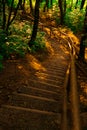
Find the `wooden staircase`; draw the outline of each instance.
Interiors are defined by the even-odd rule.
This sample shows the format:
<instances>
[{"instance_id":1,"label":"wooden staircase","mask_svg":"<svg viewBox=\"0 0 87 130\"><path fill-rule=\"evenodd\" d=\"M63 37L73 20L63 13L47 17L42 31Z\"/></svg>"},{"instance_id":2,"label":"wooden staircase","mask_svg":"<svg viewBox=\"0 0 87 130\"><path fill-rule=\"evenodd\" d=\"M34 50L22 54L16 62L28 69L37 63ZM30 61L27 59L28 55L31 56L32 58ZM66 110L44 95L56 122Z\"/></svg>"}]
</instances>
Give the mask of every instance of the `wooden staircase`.
<instances>
[{"instance_id":1,"label":"wooden staircase","mask_svg":"<svg viewBox=\"0 0 87 130\"><path fill-rule=\"evenodd\" d=\"M0 107L0 130L43 130L60 130L61 118L62 109L63 97L63 86L66 72L68 64L67 55L64 56L64 58L59 57L59 54L58 56L54 56L54 57L50 59L47 66L45 66L46 70L44 71L37 71L35 75L34 75L27 81L27 85L26 83L22 86L15 92L10 96L8 102ZM37 78L37 75L39 75L44 78ZM60 62L58 61L59 59L60 61Z\"/></svg>"}]
</instances>

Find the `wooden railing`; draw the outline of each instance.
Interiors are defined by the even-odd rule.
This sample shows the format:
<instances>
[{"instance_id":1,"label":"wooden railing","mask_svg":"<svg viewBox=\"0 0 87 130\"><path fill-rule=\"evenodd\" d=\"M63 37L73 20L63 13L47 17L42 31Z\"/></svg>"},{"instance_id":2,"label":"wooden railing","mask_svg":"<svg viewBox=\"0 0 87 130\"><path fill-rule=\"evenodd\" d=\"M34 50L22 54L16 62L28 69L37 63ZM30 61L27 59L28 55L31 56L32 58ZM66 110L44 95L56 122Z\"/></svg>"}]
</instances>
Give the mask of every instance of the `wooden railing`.
<instances>
[{"instance_id":1,"label":"wooden railing","mask_svg":"<svg viewBox=\"0 0 87 130\"><path fill-rule=\"evenodd\" d=\"M68 41L68 44L70 48L70 55L71 59L66 73L66 76L64 84L64 95L63 110L61 124L61 130L81 130L80 114L79 96L78 91L77 78L76 74L75 61L75 57L76 53L74 48L72 43L72 45L71 45ZM69 88L69 94L68 96L67 88Z\"/></svg>"}]
</instances>

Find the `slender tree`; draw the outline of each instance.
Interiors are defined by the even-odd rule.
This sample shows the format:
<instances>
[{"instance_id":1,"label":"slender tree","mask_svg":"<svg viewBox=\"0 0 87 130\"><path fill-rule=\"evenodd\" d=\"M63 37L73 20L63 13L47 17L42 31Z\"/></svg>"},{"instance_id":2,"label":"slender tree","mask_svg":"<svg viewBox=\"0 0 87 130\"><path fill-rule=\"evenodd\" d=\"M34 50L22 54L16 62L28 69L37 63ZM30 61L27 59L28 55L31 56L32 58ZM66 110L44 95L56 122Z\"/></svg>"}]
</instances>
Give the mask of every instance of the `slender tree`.
<instances>
[{"instance_id":1,"label":"slender tree","mask_svg":"<svg viewBox=\"0 0 87 130\"><path fill-rule=\"evenodd\" d=\"M6 24L6 0L2 0L3 8L3 23L2 27L4 31Z\"/></svg>"},{"instance_id":2,"label":"slender tree","mask_svg":"<svg viewBox=\"0 0 87 130\"><path fill-rule=\"evenodd\" d=\"M59 4L60 12L60 24L62 25L64 22L64 16L63 5L63 1L61 0L59 0Z\"/></svg>"},{"instance_id":3,"label":"slender tree","mask_svg":"<svg viewBox=\"0 0 87 130\"><path fill-rule=\"evenodd\" d=\"M40 0L36 0L34 14L34 22L33 29L30 41L28 43L29 47L33 47L31 46L35 43L34 42L36 39L38 29L39 17L39 10L40 4Z\"/></svg>"},{"instance_id":4,"label":"slender tree","mask_svg":"<svg viewBox=\"0 0 87 130\"><path fill-rule=\"evenodd\" d=\"M76 0L75 9L76 9L78 4L78 0Z\"/></svg>"},{"instance_id":5,"label":"slender tree","mask_svg":"<svg viewBox=\"0 0 87 130\"><path fill-rule=\"evenodd\" d=\"M86 0L82 0L80 8L80 10L83 9L84 5Z\"/></svg>"},{"instance_id":6,"label":"slender tree","mask_svg":"<svg viewBox=\"0 0 87 130\"><path fill-rule=\"evenodd\" d=\"M0 0L0 12L2 12L2 1Z\"/></svg>"},{"instance_id":7,"label":"slender tree","mask_svg":"<svg viewBox=\"0 0 87 130\"><path fill-rule=\"evenodd\" d=\"M21 3L21 0L19 0L16 8L15 7L13 18L12 15L13 10L14 0L11 1L11 7L9 9L8 19L6 19L6 0L2 0L3 6L3 28L7 33L8 35L8 31L9 27L14 20L17 14L17 12Z\"/></svg>"},{"instance_id":8,"label":"slender tree","mask_svg":"<svg viewBox=\"0 0 87 130\"><path fill-rule=\"evenodd\" d=\"M85 56L85 41L87 38L87 5L86 7L86 12L84 21L83 34L81 38L80 44L80 48L79 57L80 58L84 60Z\"/></svg>"},{"instance_id":9,"label":"slender tree","mask_svg":"<svg viewBox=\"0 0 87 130\"><path fill-rule=\"evenodd\" d=\"M52 8L53 2L53 0L50 0L50 4Z\"/></svg>"},{"instance_id":10,"label":"slender tree","mask_svg":"<svg viewBox=\"0 0 87 130\"><path fill-rule=\"evenodd\" d=\"M46 2L44 6L43 12L47 11L46 10L46 8L48 12L49 4L49 0L46 0Z\"/></svg>"},{"instance_id":11,"label":"slender tree","mask_svg":"<svg viewBox=\"0 0 87 130\"><path fill-rule=\"evenodd\" d=\"M66 0L64 0L64 15L66 14L66 10L67 6L66 8L67 4L66 6Z\"/></svg>"},{"instance_id":12,"label":"slender tree","mask_svg":"<svg viewBox=\"0 0 87 130\"><path fill-rule=\"evenodd\" d=\"M34 12L32 2L32 0L29 0L30 6L30 13L33 14Z\"/></svg>"}]
</instances>

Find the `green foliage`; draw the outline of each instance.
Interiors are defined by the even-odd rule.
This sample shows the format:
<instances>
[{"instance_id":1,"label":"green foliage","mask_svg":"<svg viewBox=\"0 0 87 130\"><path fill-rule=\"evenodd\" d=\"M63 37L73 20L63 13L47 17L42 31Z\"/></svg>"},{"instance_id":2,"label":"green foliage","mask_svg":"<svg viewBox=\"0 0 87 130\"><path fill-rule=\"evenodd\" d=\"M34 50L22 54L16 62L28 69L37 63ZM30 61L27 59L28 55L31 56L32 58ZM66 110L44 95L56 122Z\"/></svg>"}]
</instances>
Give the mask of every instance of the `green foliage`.
<instances>
[{"instance_id":1,"label":"green foliage","mask_svg":"<svg viewBox=\"0 0 87 130\"><path fill-rule=\"evenodd\" d=\"M13 34L9 36L7 36L5 32L2 30L1 29L0 36L0 55L1 55L5 58L9 58L13 55L18 56L19 55L20 56L24 56L27 51L28 46L25 42L22 36L20 35L18 35L14 34L13 36Z\"/></svg>"},{"instance_id":2,"label":"green foliage","mask_svg":"<svg viewBox=\"0 0 87 130\"><path fill-rule=\"evenodd\" d=\"M24 22L26 23L22 22L21 22L19 26L19 23L14 23L11 27L10 29L14 35L17 35L22 37L22 38L26 37L26 39L29 39L30 37L31 32L32 28L33 27L28 24L30 23Z\"/></svg>"},{"instance_id":3,"label":"green foliage","mask_svg":"<svg viewBox=\"0 0 87 130\"><path fill-rule=\"evenodd\" d=\"M83 10L76 9L72 9L70 12L69 8L66 12L65 21L65 25L67 25L70 29L71 27L71 30L75 32L75 33L81 31L83 26L84 21L85 11Z\"/></svg>"},{"instance_id":4,"label":"green foliage","mask_svg":"<svg viewBox=\"0 0 87 130\"><path fill-rule=\"evenodd\" d=\"M16 8L18 3L18 0L14 0L14 2L13 7ZM12 1L12 0L7 0L7 4L10 8Z\"/></svg>"},{"instance_id":5,"label":"green foliage","mask_svg":"<svg viewBox=\"0 0 87 130\"><path fill-rule=\"evenodd\" d=\"M21 35L20 37L18 36L11 36L9 38L8 36L8 41L7 41L5 45L4 43L4 48L6 48L6 54L9 58L11 55L20 56L24 56L27 51L28 45L23 41Z\"/></svg>"},{"instance_id":6,"label":"green foliage","mask_svg":"<svg viewBox=\"0 0 87 130\"><path fill-rule=\"evenodd\" d=\"M38 32L37 37L35 41L34 43L33 41L33 45L30 50L31 52L35 52L39 51L40 52L46 49L45 42L45 38L44 37L45 33L43 32Z\"/></svg>"}]
</instances>

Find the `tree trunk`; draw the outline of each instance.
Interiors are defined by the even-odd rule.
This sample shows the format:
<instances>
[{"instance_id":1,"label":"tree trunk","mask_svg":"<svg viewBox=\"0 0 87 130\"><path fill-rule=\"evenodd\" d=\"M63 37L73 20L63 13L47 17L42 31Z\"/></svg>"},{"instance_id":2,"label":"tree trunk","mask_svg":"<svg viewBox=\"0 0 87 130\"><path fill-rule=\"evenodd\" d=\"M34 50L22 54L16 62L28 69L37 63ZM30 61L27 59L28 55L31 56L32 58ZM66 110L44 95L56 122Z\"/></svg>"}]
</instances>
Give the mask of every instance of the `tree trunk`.
<instances>
[{"instance_id":1,"label":"tree trunk","mask_svg":"<svg viewBox=\"0 0 87 130\"><path fill-rule=\"evenodd\" d=\"M85 2L85 0L82 0L80 8L80 10L83 9Z\"/></svg>"},{"instance_id":2,"label":"tree trunk","mask_svg":"<svg viewBox=\"0 0 87 130\"><path fill-rule=\"evenodd\" d=\"M2 12L2 1L0 0L0 12Z\"/></svg>"},{"instance_id":3,"label":"tree trunk","mask_svg":"<svg viewBox=\"0 0 87 130\"><path fill-rule=\"evenodd\" d=\"M86 37L87 36L83 35L80 42L80 46L79 59L80 59L84 60L85 56L85 47L84 42L86 38Z\"/></svg>"},{"instance_id":4,"label":"tree trunk","mask_svg":"<svg viewBox=\"0 0 87 130\"><path fill-rule=\"evenodd\" d=\"M44 6L43 12L47 11L46 10L46 7L48 12L49 3L49 0L46 0L46 2Z\"/></svg>"},{"instance_id":5,"label":"tree trunk","mask_svg":"<svg viewBox=\"0 0 87 130\"><path fill-rule=\"evenodd\" d=\"M30 13L33 14L34 12L32 2L32 0L29 0L30 4Z\"/></svg>"},{"instance_id":6,"label":"tree trunk","mask_svg":"<svg viewBox=\"0 0 87 130\"><path fill-rule=\"evenodd\" d=\"M86 7L86 12L84 21L83 34L82 39L81 37L80 47L79 58L83 59L84 61L85 57L85 41L87 38L87 5Z\"/></svg>"},{"instance_id":7,"label":"tree trunk","mask_svg":"<svg viewBox=\"0 0 87 130\"><path fill-rule=\"evenodd\" d=\"M67 4L66 6L66 0L64 0L64 17L66 13L66 8Z\"/></svg>"},{"instance_id":8,"label":"tree trunk","mask_svg":"<svg viewBox=\"0 0 87 130\"><path fill-rule=\"evenodd\" d=\"M63 4L62 0L59 0L59 4L60 12L60 24L62 25L64 22L64 15L63 8Z\"/></svg>"},{"instance_id":9,"label":"tree trunk","mask_svg":"<svg viewBox=\"0 0 87 130\"><path fill-rule=\"evenodd\" d=\"M8 32L9 27L14 20L17 14L17 12L21 3L21 0L19 0L19 1L16 8L14 12L14 15L11 20L11 15L13 6L14 0L12 2L10 11L7 24L6 28L7 34Z\"/></svg>"},{"instance_id":10,"label":"tree trunk","mask_svg":"<svg viewBox=\"0 0 87 130\"><path fill-rule=\"evenodd\" d=\"M78 4L78 0L76 0L75 9L76 9Z\"/></svg>"},{"instance_id":11,"label":"tree trunk","mask_svg":"<svg viewBox=\"0 0 87 130\"><path fill-rule=\"evenodd\" d=\"M10 9L8 19L6 29L7 33L8 31L8 30L10 22L12 12L14 3L14 0L12 0Z\"/></svg>"},{"instance_id":12,"label":"tree trunk","mask_svg":"<svg viewBox=\"0 0 87 130\"><path fill-rule=\"evenodd\" d=\"M38 26L39 20L39 12L40 0L36 0L35 7L35 8L34 12L35 10L34 15L34 22L33 29L32 33L31 38L28 44L30 48L31 46L32 48L32 44L33 45L37 35Z\"/></svg>"},{"instance_id":13,"label":"tree trunk","mask_svg":"<svg viewBox=\"0 0 87 130\"><path fill-rule=\"evenodd\" d=\"M50 0L50 3L52 9L53 1L54 0Z\"/></svg>"},{"instance_id":14,"label":"tree trunk","mask_svg":"<svg viewBox=\"0 0 87 130\"><path fill-rule=\"evenodd\" d=\"M5 11L6 13L5 6L6 1L4 0L2 0L3 8L3 25L2 26L3 30L5 30L6 22L6 16Z\"/></svg>"}]
</instances>

